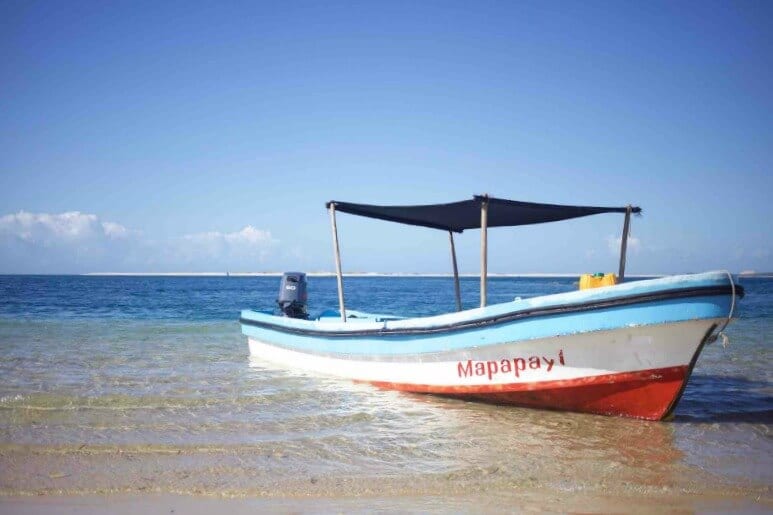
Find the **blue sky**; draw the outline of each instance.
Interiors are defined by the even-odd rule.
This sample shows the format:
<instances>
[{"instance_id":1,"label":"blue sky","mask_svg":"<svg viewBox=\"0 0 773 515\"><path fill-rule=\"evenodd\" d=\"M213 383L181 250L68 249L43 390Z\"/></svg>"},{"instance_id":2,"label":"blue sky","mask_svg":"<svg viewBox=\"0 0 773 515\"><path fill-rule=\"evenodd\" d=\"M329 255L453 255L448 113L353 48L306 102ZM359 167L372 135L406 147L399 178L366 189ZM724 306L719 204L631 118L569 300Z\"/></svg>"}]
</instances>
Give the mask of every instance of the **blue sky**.
<instances>
[{"instance_id":1,"label":"blue sky","mask_svg":"<svg viewBox=\"0 0 773 515\"><path fill-rule=\"evenodd\" d=\"M671 273L716 269L773 271L773 211L770 200L773 184L773 5L768 2L76 2L11 1L0 3L0 273L78 273L83 272L333 270L332 247L325 201L332 199L379 204L433 203L465 199L477 193L529 201L598 205L641 205L645 216L633 220L629 273ZM602 215L576 221L490 231L490 270L496 272L573 272L615 270L622 216ZM446 233L341 215L339 223L344 271L450 272ZM456 239L461 271L478 272L479 232L470 230Z\"/></svg>"}]
</instances>

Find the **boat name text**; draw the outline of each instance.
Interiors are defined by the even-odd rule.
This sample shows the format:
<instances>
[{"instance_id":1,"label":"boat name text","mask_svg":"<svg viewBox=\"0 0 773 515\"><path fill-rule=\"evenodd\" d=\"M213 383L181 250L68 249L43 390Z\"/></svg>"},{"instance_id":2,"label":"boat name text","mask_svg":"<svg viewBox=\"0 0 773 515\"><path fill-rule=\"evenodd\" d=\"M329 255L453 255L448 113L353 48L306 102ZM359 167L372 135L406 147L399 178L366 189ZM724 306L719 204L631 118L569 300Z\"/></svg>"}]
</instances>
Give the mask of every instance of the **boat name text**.
<instances>
[{"instance_id":1,"label":"boat name text","mask_svg":"<svg viewBox=\"0 0 773 515\"><path fill-rule=\"evenodd\" d=\"M551 372L554 366L565 366L563 350L559 350L557 359L543 356L518 357L514 358L504 358L500 360L477 361L469 360L465 362L459 361L457 365L458 377L487 376L489 380L493 380L494 376L500 374L512 373L516 378L520 377L521 373L530 370L538 370L545 368L547 372Z\"/></svg>"}]
</instances>

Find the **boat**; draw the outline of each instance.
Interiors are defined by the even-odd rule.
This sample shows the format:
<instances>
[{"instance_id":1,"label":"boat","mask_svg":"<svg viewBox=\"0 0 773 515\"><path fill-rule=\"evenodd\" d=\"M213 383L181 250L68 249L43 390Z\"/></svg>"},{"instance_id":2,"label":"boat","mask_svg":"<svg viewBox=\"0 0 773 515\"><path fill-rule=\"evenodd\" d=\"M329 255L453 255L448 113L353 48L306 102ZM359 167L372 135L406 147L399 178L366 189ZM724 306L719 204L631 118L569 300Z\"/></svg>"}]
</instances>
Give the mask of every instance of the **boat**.
<instances>
[{"instance_id":1,"label":"boat","mask_svg":"<svg viewBox=\"0 0 773 515\"><path fill-rule=\"evenodd\" d=\"M305 311L306 295L305 274L286 273L280 288L279 309L241 311L240 323L252 356L290 369L328 375L398 391L432 394L505 405L661 420L673 414L703 347L722 335L744 290L724 271L625 281L626 248L632 215L642 212L639 207L597 207L531 203L478 195L454 203L407 206L384 206L331 201L326 204L331 219L339 304L338 309L328 309L312 318ZM336 211L449 232L457 311L439 315L415 318L346 310L336 217ZM606 213L624 214L619 267L614 284L584 289L487 305L487 229L550 222ZM453 234L471 229L481 230L480 307L462 309Z\"/></svg>"}]
</instances>

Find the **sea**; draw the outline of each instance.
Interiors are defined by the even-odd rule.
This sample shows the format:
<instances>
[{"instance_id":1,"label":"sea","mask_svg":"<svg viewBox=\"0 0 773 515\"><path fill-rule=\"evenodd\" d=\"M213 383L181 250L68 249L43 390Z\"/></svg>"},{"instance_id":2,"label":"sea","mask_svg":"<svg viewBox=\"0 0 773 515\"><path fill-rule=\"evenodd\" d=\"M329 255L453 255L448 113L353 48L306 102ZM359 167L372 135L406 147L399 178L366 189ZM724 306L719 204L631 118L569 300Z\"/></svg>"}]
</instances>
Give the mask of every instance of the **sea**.
<instances>
[{"instance_id":1,"label":"sea","mask_svg":"<svg viewBox=\"0 0 773 515\"><path fill-rule=\"evenodd\" d=\"M123 492L153 492L234 497L412 497L446 499L474 494L487 497L491 509L507 507L492 501L512 491L541 492L560 497L582 494L724 496L770 503L773 480L773 385L773 279L741 278L747 295L737 304L737 319L725 330L730 341L706 346L672 420L660 422L482 404L433 396L386 391L366 385L279 368L251 357L238 322L240 309L272 309L279 289L279 277L0 276L0 495L81 495ZM345 276L347 308L416 317L454 311L453 279L449 277ZM489 304L577 289L577 278L533 277L496 277L489 279ZM309 277L309 313L337 307L336 279L332 277ZM465 277L461 280L464 306L478 305L478 279Z\"/></svg>"}]
</instances>

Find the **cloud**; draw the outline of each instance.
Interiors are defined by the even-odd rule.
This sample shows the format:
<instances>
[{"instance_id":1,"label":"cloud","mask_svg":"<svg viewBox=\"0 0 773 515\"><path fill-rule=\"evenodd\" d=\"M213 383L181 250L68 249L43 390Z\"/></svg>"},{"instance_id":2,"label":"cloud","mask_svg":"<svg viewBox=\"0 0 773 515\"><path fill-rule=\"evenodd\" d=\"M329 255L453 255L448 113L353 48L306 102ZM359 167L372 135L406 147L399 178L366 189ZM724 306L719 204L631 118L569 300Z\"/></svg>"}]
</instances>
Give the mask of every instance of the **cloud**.
<instances>
[{"instance_id":1,"label":"cloud","mask_svg":"<svg viewBox=\"0 0 773 515\"><path fill-rule=\"evenodd\" d=\"M157 241L147 239L141 232L112 221L103 221L97 215L74 211L56 214L21 212L0 216L0 273L77 273L93 271L197 271L256 270L259 263L263 263L279 243L268 231L249 225L236 232L203 232Z\"/></svg>"},{"instance_id":2,"label":"cloud","mask_svg":"<svg viewBox=\"0 0 773 515\"><path fill-rule=\"evenodd\" d=\"M130 231L125 227L119 224L112 222L102 222L101 224L104 232L107 237L112 238L126 238L130 235Z\"/></svg>"},{"instance_id":3,"label":"cloud","mask_svg":"<svg viewBox=\"0 0 773 515\"><path fill-rule=\"evenodd\" d=\"M56 214L20 212L14 214L10 214L0 217L0 235L13 238L32 244L52 245L61 242L81 242L103 238L126 237L129 232L124 226L113 222L100 222L96 215L83 213L75 211Z\"/></svg>"},{"instance_id":4,"label":"cloud","mask_svg":"<svg viewBox=\"0 0 773 515\"><path fill-rule=\"evenodd\" d=\"M619 255L622 241L622 236L610 236L607 237L607 244L610 252L613 254ZM627 251L628 252L638 253L642 249L641 241L637 238L629 234L628 238Z\"/></svg>"},{"instance_id":5,"label":"cloud","mask_svg":"<svg viewBox=\"0 0 773 515\"><path fill-rule=\"evenodd\" d=\"M183 236L179 241L175 241L169 255L177 255L181 263L191 263L203 257L222 263L228 268L232 269L239 268L243 270L253 269L256 262L264 262L269 253L278 244L269 231L258 229L249 224L239 231L233 232L219 232L215 231L192 234Z\"/></svg>"},{"instance_id":6,"label":"cloud","mask_svg":"<svg viewBox=\"0 0 773 515\"><path fill-rule=\"evenodd\" d=\"M184 236L184 239L193 242L208 244L214 244L234 246L261 246L266 244L270 244L274 241L271 236L271 232L258 229L250 225L237 232L228 233L216 232L207 232Z\"/></svg>"},{"instance_id":7,"label":"cloud","mask_svg":"<svg viewBox=\"0 0 773 515\"><path fill-rule=\"evenodd\" d=\"M134 233L122 225L114 222L101 221L97 215L74 211L55 214L21 212L0 216L0 271L19 273L78 272L87 270L112 259L122 257L126 254L128 242Z\"/></svg>"}]
</instances>

